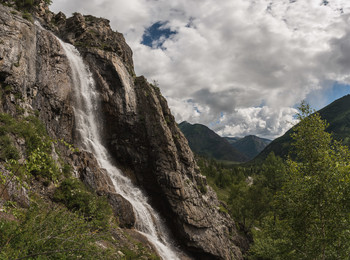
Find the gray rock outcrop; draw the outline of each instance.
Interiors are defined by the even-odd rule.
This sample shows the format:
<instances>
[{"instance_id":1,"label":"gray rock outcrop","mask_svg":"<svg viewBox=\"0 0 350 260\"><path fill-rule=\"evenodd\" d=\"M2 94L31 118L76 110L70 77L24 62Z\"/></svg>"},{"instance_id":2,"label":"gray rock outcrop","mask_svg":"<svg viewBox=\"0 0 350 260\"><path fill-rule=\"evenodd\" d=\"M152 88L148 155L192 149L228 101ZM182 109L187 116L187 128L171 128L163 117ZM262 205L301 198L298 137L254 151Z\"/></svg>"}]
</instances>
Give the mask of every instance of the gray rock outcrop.
<instances>
[{"instance_id":1,"label":"gray rock outcrop","mask_svg":"<svg viewBox=\"0 0 350 260\"><path fill-rule=\"evenodd\" d=\"M68 19L62 14L55 15L48 11L43 12L39 10L37 14L44 26L78 48L94 76L101 98L101 129L103 138L116 163L135 183L143 188L150 197L152 203L163 215L180 246L197 259L243 259L242 252L246 247L245 239L238 235L235 224L226 213L220 211L221 205L212 189L207 185L205 177L201 175L185 138L178 128L165 100L157 87L149 84L144 77L135 77L132 59L132 53L121 34L111 30L108 20L77 14ZM68 60L57 39L50 33L17 15L11 9L0 4L0 86L11 85L14 93L21 93L21 99L14 99L9 95L2 97L0 110L15 114L19 106L26 111L38 111L51 136L79 146L79 140L75 134L74 111L72 105L73 86ZM67 157L84 183L94 189L97 193L107 195L122 225L126 227L132 227L135 220L131 205L113 190L110 180L104 170L99 168L92 154L81 152L79 156L66 153Z\"/></svg>"}]
</instances>

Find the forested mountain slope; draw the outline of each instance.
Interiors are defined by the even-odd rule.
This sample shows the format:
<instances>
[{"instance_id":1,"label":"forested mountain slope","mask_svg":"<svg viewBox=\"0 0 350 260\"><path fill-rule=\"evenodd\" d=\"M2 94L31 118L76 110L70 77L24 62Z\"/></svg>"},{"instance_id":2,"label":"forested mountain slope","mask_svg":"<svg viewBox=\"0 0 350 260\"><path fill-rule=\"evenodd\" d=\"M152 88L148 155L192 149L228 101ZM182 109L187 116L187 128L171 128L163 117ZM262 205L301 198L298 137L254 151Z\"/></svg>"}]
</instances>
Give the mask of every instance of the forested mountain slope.
<instances>
[{"instance_id":1,"label":"forested mountain slope","mask_svg":"<svg viewBox=\"0 0 350 260\"><path fill-rule=\"evenodd\" d=\"M347 95L333 102L319 111L321 118L327 121L329 125L326 130L331 133L336 140L342 141L344 145L350 146L350 95ZM291 149L290 145L292 140L290 136L294 131L293 127L282 136L278 138L273 141L257 156L256 160L260 161L267 157L269 153L273 152L277 155L283 157L287 156Z\"/></svg>"},{"instance_id":2,"label":"forested mountain slope","mask_svg":"<svg viewBox=\"0 0 350 260\"><path fill-rule=\"evenodd\" d=\"M217 160L222 160L238 162L243 162L248 160L248 157L241 153L231 145L226 139L219 136L213 131L207 127L203 125L199 124L191 124L185 121L179 124L179 128L183 133L188 141L189 145L193 152L198 154L209 158L213 158Z\"/></svg>"}]
</instances>

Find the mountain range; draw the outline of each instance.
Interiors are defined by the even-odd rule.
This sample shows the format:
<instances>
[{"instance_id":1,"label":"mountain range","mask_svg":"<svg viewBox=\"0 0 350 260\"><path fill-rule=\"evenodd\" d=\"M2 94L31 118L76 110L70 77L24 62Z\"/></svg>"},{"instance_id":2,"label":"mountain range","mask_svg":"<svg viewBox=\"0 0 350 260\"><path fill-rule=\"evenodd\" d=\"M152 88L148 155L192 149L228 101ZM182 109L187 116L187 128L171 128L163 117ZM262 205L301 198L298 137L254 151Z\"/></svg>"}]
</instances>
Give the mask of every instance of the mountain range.
<instances>
[{"instance_id":1,"label":"mountain range","mask_svg":"<svg viewBox=\"0 0 350 260\"><path fill-rule=\"evenodd\" d=\"M271 140L265 138L261 138L257 136L253 135L248 135L243 138L231 137L224 137L233 147L246 156L250 160L252 159L260 153L267 145L271 143Z\"/></svg>"},{"instance_id":2,"label":"mountain range","mask_svg":"<svg viewBox=\"0 0 350 260\"><path fill-rule=\"evenodd\" d=\"M215 133L215 132L204 125L200 124L191 124L185 121L179 124L179 128L183 133L188 141L190 147L194 153L210 158L223 161L244 162L251 160L268 145L271 141L267 139L260 138L252 135L243 138L233 137L222 137Z\"/></svg>"},{"instance_id":3,"label":"mountain range","mask_svg":"<svg viewBox=\"0 0 350 260\"><path fill-rule=\"evenodd\" d=\"M292 139L290 135L294 132L294 126L290 129L282 136L272 141L252 135L247 136L243 138L235 137L221 137L204 125L198 124L191 124L185 121L179 124L179 128L184 134L188 141L189 145L193 152L206 157L221 160L239 162L246 162L250 160L257 162L264 160L270 152L274 152L274 154L284 158L291 153L291 145ZM341 141L345 145L350 146L350 95L346 95L318 111L323 119L327 121L329 125L326 130L331 133L335 139Z\"/></svg>"}]
</instances>

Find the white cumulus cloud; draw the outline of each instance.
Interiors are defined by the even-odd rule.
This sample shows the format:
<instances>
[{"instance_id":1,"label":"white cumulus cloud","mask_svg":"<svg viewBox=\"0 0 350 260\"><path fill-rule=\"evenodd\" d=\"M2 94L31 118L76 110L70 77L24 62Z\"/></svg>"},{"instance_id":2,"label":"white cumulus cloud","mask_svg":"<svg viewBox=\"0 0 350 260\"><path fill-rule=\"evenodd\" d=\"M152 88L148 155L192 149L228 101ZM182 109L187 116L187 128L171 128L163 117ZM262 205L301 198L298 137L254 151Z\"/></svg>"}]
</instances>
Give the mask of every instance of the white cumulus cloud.
<instances>
[{"instance_id":1,"label":"white cumulus cloud","mask_svg":"<svg viewBox=\"0 0 350 260\"><path fill-rule=\"evenodd\" d=\"M61 0L53 0L52 9L56 12L63 11L68 15L74 11L108 18L113 28L123 33L133 50L136 73L158 81L162 92L168 99L171 108L178 121L184 120L208 125L220 134L230 136L252 134L273 138L283 134L290 126L296 111L294 107L299 102L315 91L322 94L322 89L328 88L331 82L350 83L349 69L350 61L350 0L340 0L325 1L319 0L296 0L292 1L270 0L175 0L171 1L159 0L77 0L73 1ZM143 34L153 24L160 21L177 33L166 39L162 39L162 49L145 46L141 44Z\"/></svg>"}]
</instances>

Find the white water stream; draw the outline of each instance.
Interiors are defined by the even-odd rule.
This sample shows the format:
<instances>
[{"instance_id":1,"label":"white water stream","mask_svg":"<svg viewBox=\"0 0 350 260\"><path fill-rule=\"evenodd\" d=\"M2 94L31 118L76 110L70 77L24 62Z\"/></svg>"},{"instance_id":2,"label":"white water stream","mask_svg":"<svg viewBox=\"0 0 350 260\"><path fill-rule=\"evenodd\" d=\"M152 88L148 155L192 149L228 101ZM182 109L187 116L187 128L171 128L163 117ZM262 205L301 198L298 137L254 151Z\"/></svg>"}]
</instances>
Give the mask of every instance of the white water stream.
<instances>
[{"instance_id":1,"label":"white water stream","mask_svg":"<svg viewBox=\"0 0 350 260\"><path fill-rule=\"evenodd\" d=\"M168 233L157 212L151 207L142 191L133 184L130 179L124 176L119 169L112 164L110 155L106 148L102 145L98 127L99 107L99 95L96 90L94 80L88 68L84 63L82 58L76 48L69 44L64 42L57 38L65 52L69 61L72 72L74 88L75 88L75 103L74 107L77 130L81 139L82 148L94 154L101 168L106 169L113 182L116 192L121 195L131 203L133 207L136 219L135 228L146 237L154 246L161 257L167 260L179 259L175 249L172 245ZM44 30L39 26L40 29Z\"/></svg>"}]
</instances>

